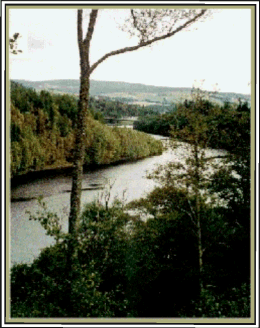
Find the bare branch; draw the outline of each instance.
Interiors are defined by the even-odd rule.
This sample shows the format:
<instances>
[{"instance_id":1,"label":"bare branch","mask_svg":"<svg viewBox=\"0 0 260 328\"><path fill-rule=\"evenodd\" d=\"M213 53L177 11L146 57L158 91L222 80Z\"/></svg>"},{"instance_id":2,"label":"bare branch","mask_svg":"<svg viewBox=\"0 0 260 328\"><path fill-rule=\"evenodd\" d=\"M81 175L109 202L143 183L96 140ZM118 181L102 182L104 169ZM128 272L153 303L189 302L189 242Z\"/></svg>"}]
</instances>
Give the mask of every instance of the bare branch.
<instances>
[{"instance_id":1,"label":"bare branch","mask_svg":"<svg viewBox=\"0 0 260 328\"><path fill-rule=\"evenodd\" d=\"M137 50L141 48L152 44L158 41L169 38L170 37L184 29L196 21L205 14L207 10L203 9L204 10L201 10L199 14L195 15L192 19L189 20L184 24L180 26L173 31L171 31L161 36L159 36L155 37L150 40L144 41L135 46L127 47L120 49L116 50L106 54L91 66L90 70L90 74L95 70L98 65L108 58L112 56L120 54Z\"/></svg>"},{"instance_id":2,"label":"bare branch","mask_svg":"<svg viewBox=\"0 0 260 328\"><path fill-rule=\"evenodd\" d=\"M122 26L120 30L128 32L131 36L135 36L139 38L139 43L141 43L170 32L182 25L187 21L193 18L198 14L199 10L197 9L136 9L132 9L130 17L126 20L124 25ZM209 15L204 15L205 17Z\"/></svg>"},{"instance_id":3,"label":"bare branch","mask_svg":"<svg viewBox=\"0 0 260 328\"><path fill-rule=\"evenodd\" d=\"M133 8L132 10L131 8L131 15L133 19L133 24L136 29L141 33L143 32L140 30L138 25L137 22L134 12Z\"/></svg>"}]
</instances>

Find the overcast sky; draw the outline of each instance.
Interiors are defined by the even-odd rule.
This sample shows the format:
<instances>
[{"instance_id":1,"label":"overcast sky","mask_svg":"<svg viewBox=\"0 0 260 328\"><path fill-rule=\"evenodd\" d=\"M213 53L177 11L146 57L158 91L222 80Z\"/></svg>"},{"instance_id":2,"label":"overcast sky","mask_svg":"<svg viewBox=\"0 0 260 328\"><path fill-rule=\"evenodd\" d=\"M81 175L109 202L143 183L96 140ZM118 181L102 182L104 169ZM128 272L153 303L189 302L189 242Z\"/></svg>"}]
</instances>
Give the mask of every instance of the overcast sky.
<instances>
[{"instance_id":1,"label":"overcast sky","mask_svg":"<svg viewBox=\"0 0 260 328\"><path fill-rule=\"evenodd\" d=\"M218 11L207 21L193 26L188 32L181 32L166 40L159 42L151 47L142 49L134 52L111 57L104 62L93 72L91 79L99 80L132 82L159 86L182 87L192 87L195 81L205 80L204 87L210 91L217 82L220 91L229 92L250 93L251 69L251 13L249 9L224 9ZM20 32L19 47L24 53L17 55L10 55L10 79L40 80L61 79L79 79L79 58L77 42L76 17L76 10L70 9L10 9L9 27L10 35L16 32ZM118 29L118 25L125 18L125 11L121 9L108 9L100 11L94 33L91 46L91 61L95 61L109 51L134 44L135 39L129 39L128 35Z\"/></svg>"}]
</instances>

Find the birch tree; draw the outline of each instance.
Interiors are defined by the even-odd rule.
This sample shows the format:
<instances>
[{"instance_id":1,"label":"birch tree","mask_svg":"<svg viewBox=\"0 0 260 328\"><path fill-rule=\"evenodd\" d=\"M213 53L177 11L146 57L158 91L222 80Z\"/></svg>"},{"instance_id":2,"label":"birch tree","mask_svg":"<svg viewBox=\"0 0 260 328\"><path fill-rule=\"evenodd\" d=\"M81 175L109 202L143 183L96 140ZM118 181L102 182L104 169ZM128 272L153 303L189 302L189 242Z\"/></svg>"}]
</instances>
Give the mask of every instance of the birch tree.
<instances>
[{"instance_id":1,"label":"birch tree","mask_svg":"<svg viewBox=\"0 0 260 328\"><path fill-rule=\"evenodd\" d=\"M91 41L93 37L99 11L98 9L91 10L86 34L83 36L83 9L77 10L77 33L80 58L80 93L78 105L78 109L74 156L74 160L70 209L69 222L69 234L74 235L77 230L77 224L80 212L80 204L83 166L85 149L84 144L85 129L87 129L86 122L89 100L90 76L99 65L107 59L113 56L135 51L171 37L180 32L188 28L196 22L208 16L209 11L206 9L129 9L129 16L121 30L129 32L131 36L135 36L138 40L136 45L122 48L107 53L91 65L90 62L90 57Z\"/></svg>"}]
</instances>

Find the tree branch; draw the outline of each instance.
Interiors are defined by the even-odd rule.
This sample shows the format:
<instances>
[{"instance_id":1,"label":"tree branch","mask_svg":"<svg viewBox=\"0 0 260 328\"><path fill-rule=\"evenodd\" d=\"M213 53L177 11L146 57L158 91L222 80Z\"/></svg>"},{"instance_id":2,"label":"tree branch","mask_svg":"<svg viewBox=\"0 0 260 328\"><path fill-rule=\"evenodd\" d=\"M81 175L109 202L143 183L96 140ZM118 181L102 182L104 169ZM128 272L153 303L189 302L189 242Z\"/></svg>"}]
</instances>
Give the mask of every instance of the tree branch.
<instances>
[{"instance_id":1,"label":"tree branch","mask_svg":"<svg viewBox=\"0 0 260 328\"><path fill-rule=\"evenodd\" d=\"M193 215L196 221L196 214L193 209L191 203L189 199L187 198L189 206L190 206L191 212ZM196 225L196 224L194 221L193 223Z\"/></svg>"},{"instance_id":2,"label":"tree branch","mask_svg":"<svg viewBox=\"0 0 260 328\"><path fill-rule=\"evenodd\" d=\"M142 37L141 41L140 39L140 44L144 43L143 42L143 37L142 33L143 34L141 29L139 27L135 16L134 11L135 10L131 9L131 15L133 19L133 24L135 28L140 34Z\"/></svg>"},{"instance_id":3,"label":"tree branch","mask_svg":"<svg viewBox=\"0 0 260 328\"><path fill-rule=\"evenodd\" d=\"M197 225L192 216L193 212L192 214L182 208L178 207L177 207L180 211L186 214L190 217L191 221L194 225L196 228Z\"/></svg>"},{"instance_id":4,"label":"tree branch","mask_svg":"<svg viewBox=\"0 0 260 328\"><path fill-rule=\"evenodd\" d=\"M141 33L141 32L138 27L135 15L134 16L134 12L132 8L131 10L131 15L133 19L133 24L136 29Z\"/></svg>"},{"instance_id":5,"label":"tree branch","mask_svg":"<svg viewBox=\"0 0 260 328\"><path fill-rule=\"evenodd\" d=\"M90 42L91 40L93 35L94 29L95 24L98 12L98 10L92 10L90 14L90 17L88 29L86 37L84 40L84 44L85 43L88 48L90 44Z\"/></svg>"},{"instance_id":6,"label":"tree branch","mask_svg":"<svg viewBox=\"0 0 260 328\"><path fill-rule=\"evenodd\" d=\"M91 66L90 70L90 74L95 70L97 66L103 62L103 61L112 56L128 52L134 51L138 49L149 45L157 41L159 41L170 37L179 32L194 22L199 18L204 15L207 10L203 9L200 13L193 18L191 19L187 22L173 31L161 36L153 38L154 39L149 40L135 46L122 48L111 52L106 54Z\"/></svg>"}]
</instances>

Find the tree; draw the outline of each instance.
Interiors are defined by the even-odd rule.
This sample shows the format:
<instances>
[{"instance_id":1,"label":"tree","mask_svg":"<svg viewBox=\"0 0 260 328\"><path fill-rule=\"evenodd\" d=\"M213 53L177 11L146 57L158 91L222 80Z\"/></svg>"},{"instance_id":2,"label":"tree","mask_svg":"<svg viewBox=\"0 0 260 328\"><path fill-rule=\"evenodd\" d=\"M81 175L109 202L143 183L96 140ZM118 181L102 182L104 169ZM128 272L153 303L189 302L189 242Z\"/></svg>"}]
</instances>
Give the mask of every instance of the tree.
<instances>
[{"instance_id":1,"label":"tree","mask_svg":"<svg viewBox=\"0 0 260 328\"><path fill-rule=\"evenodd\" d=\"M74 164L73 171L69 221L69 232L72 236L76 234L78 220L80 211L81 185L82 181L83 163L85 147L84 140L89 101L90 77L94 70L104 61L108 58L117 55L138 50L139 49L150 45L158 41L166 39L171 37L182 30L186 29L199 20L207 16L209 10L203 9L198 10L196 9L164 9L160 10L154 9L131 9L129 13L130 14L123 27L124 30L137 37L139 41L135 46L126 47L107 53L91 65L89 56L90 54L91 42L93 35L99 10L95 9L91 10L89 20L87 31L85 37L83 35L83 10L79 9L77 13L77 25L78 43L80 58L80 95L78 105L77 122L74 155Z\"/></svg>"},{"instance_id":2,"label":"tree","mask_svg":"<svg viewBox=\"0 0 260 328\"><path fill-rule=\"evenodd\" d=\"M227 156L206 156L205 150L209 145L211 140L216 134L217 124L214 119L219 106L211 104L205 97L206 93L199 89L192 89L192 100L179 105L176 114L176 125L172 126L173 146L175 149L179 146L183 147L187 150L188 155L183 163L170 163L165 166L159 166L157 170L150 176L162 182L164 186L172 188L172 190L181 191L187 200L188 206L184 206L181 202L175 205L179 210L189 216L193 231L197 240L200 293L203 289L203 277L204 273L203 254L207 248L214 240L207 241L207 237L205 232L207 228L209 219L209 205L215 206L219 204L213 194L207 189L214 176L212 161L215 159L222 159ZM217 224L213 225L210 229L218 230ZM225 234L225 228L222 226L222 233ZM179 140L187 142L184 144L179 142ZM220 163L215 163L215 166L220 165ZM217 238L222 235L217 233ZM211 211L212 216L215 211Z\"/></svg>"},{"instance_id":3,"label":"tree","mask_svg":"<svg viewBox=\"0 0 260 328\"><path fill-rule=\"evenodd\" d=\"M22 53L22 50L18 50L17 47L17 41L20 36L19 35L21 34L17 33L14 33L12 38L9 38L9 44L10 52L13 54L17 54L19 53L17 52Z\"/></svg>"}]
</instances>

